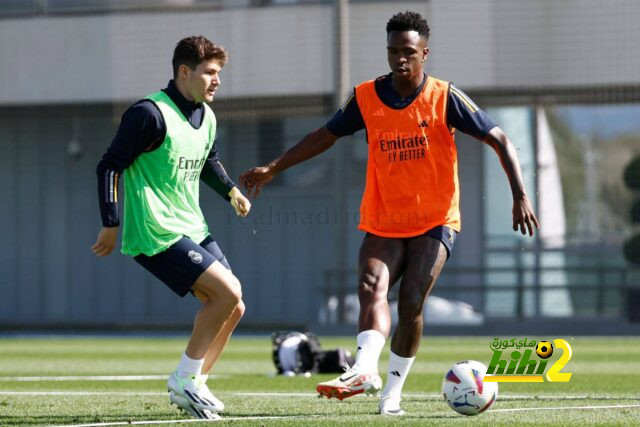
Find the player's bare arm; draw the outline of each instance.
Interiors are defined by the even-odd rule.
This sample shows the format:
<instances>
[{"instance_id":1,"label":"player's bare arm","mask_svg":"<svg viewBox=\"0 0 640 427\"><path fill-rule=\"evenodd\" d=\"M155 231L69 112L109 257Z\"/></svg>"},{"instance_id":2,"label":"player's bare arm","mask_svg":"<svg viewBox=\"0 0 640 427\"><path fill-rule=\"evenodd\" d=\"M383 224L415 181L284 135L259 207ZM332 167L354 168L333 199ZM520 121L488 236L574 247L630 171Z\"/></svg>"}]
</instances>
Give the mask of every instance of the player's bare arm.
<instances>
[{"instance_id":1,"label":"player's bare arm","mask_svg":"<svg viewBox=\"0 0 640 427\"><path fill-rule=\"evenodd\" d=\"M256 167L244 172L240 177L240 183L247 190L250 197L258 197L262 187L272 180L274 176L290 167L307 160L327 150L334 144L338 137L330 132L326 127L322 127L311 132L302 139L299 143L292 147L276 159L264 166Z\"/></svg>"},{"instance_id":2,"label":"player's bare arm","mask_svg":"<svg viewBox=\"0 0 640 427\"><path fill-rule=\"evenodd\" d=\"M515 147L501 128L496 125L489 133L483 141L495 150L507 175L513 198L513 207L512 211L513 219L513 231L519 231L524 235L528 234L532 237L535 230L540 228L539 223L534 213L526 193L522 177L522 174Z\"/></svg>"}]
</instances>

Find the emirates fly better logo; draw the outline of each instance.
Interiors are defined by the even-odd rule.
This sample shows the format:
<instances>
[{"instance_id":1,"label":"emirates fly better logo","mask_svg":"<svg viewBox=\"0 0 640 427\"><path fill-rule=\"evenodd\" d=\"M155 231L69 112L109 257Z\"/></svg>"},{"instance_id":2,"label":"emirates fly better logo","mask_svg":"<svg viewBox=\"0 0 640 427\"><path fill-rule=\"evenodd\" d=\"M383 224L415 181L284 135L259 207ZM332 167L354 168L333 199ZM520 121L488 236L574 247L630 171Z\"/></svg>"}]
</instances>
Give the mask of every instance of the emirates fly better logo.
<instances>
[{"instance_id":1,"label":"emirates fly better logo","mask_svg":"<svg viewBox=\"0 0 640 427\"><path fill-rule=\"evenodd\" d=\"M493 354L484 379L485 382L544 382L544 377L549 382L568 382L573 375L569 372L560 372L572 357L572 349L568 342L563 339L554 339L552 343L545 340L540 341L524 339L501 340L494 337L494 341L489 344ZM555 354L559 354L562 352L559 358L547 369L550 357Z\"/></svg>"}]
</instances>

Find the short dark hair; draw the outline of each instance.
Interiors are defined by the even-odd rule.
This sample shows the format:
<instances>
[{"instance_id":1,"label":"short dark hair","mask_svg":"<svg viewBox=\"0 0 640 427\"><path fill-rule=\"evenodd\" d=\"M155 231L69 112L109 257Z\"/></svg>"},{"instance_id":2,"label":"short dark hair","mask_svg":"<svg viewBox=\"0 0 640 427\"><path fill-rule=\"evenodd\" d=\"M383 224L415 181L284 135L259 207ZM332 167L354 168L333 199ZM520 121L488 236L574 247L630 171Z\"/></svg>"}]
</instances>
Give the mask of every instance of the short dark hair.
<instances>
[{"instance_id":1,"label":"short dark hair","mask_svg":"<svg viewBox=\"0 0 640 427\"><path fill-rule=\"evenodd\" d=\"M387 35L392 31L416 31L427 40L429 39L430 29L426 21L419 13L408 11L395 14L388 22L386 27Z\"/></svg>"},{"instance_id":2,"label":"short dark hair","mask_svg":"<svg viewBox=\"0 0 640 427\"><path fill-rule=\"evenodd\" d=\"M187 65L190 69L194 70L201 62L205 61L216 60L222 66L227 62L227 52L222 46L218 46L203 36L190 36L179 41L175 48L172 61L174 78L178 76L178 70L180 65Z\"/></svg>"}]
</instances>

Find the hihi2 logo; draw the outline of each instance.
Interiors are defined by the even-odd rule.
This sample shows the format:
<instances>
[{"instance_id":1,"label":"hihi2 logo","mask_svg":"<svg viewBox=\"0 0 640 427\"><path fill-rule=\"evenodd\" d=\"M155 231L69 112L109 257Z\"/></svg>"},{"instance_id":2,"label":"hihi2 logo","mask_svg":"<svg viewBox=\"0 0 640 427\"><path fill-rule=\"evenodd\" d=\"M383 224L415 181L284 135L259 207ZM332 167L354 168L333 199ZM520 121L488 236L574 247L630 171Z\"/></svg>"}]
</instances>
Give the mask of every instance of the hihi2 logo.
<instances>
[{"instance_id":1,"label":"hihi2 logo","mask_svg":"<svg viewBox=\"0 0 640 427\"><path fill-rule=\"evenodd\" d=\"M547 368L548 360L554 352L554 343L556 349L561 349L563 352L560 358L550 366L545 376L548 382L568 382L573 374L569 372L560 372L572 357L572 349L568 342L563 339L554 339L553 344L547 341L523 340L501 340L495 338L490 344L493 355L484 379L485 382L544 382L543 375ZM503 354L509 348L515 348L515 350L511 350L510 356L503 358Z\"/></svg>"}]
</instances>

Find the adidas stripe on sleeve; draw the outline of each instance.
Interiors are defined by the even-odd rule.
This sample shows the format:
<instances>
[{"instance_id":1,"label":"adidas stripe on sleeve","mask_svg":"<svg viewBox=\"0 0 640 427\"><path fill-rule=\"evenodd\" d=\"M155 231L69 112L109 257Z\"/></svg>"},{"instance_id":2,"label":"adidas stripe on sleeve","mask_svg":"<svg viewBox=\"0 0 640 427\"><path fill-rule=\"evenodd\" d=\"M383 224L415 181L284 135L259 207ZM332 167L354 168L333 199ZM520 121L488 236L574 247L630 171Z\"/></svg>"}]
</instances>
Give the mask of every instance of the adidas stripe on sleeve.
<instances>
[{"instance_id":1,"label":"adidas stripe on sleeve","mask_svg":"<svg viewBox=\"0 0 640 427\"><path fill-rule=\"evenodd\" d=\"M453 84L449 84L449 91L447 113L447 123L450 128L454 128L462 132L478 139L483 140L491 129L495 127L496 123L482 110L463 92Z\"/></svg>"}]
</instances>

